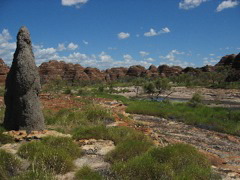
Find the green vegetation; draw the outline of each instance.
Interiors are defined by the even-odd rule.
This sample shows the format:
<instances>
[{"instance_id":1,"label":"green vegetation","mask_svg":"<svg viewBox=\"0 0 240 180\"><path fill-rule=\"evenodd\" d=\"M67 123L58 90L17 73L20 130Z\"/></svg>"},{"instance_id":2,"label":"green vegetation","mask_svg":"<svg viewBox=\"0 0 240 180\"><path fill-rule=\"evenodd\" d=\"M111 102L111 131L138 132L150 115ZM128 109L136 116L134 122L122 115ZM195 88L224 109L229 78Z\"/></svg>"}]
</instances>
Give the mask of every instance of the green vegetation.
<instances>
[{"instance_id":1,"label":"green vegetation","mask_svg":"<svg viewBox=\"0 0 240 180\"><path fill-rule=\"evenodd\" d=\"M20 168L20 160L18 159L13 155L4 151L5 150L0 150L0 179L3 180L8 180L11 176L15 175L19 172Z\"/></svg>"},{"instance_id":2,"label":"green vegetation","mask_svg":"<svg viewBox=\"0 0 240 180\"><path fill-rule=\"evenodd\" d=\"M63 132L68 133L72 131L72 129L73 129L79 126L83 127L86 126L99 125L103 125L107 123L112 122L114 119L110 111L98 105L96 105L90 103L90 104L86 105L80 109L63 109L57 112L48 110L44 111L45 121L47 125L50 125L59 128L61 128Z\"/></svg>"},{"instance_id":3,"label":"green vegetation","mask_svg":"<svg viewBox=\"0 0 240 180\"><path fill-rule=\"evenodd\" d=\"M73 160L81 155L81 152L77 145L73 143L72 139L64 137L48 137L43 139L43 141L37 141L23 144L18 151L18 155L23 158L30 160L32 163L32 165L38 169L45 171L57 173L64 173L68 172L73 169Z\"/></svg>"},{"instance_id":4,"label":"green vegetation","mask_svg":"<svg viewBox=\"0 0 240 180\"><path fill-rule=\"evenodd\" d=\"M193 95L189 102L187 103L191 106L194 107L198 106L203 105L203 97L200 95L202 94L196 93L194 94Z\"/></svg>"},{"instance_id":5,"label":"green vegetation","mask_svg":"<svg viewBox=\"0 0 240 180\"><path fill-rule=\"evenodd\" d=\"M85 166L81 168L75 175L75 180L103 180L102 176L98 173L90 169L89 167Z\"/></svg>"},{"instance_id":6,"label":"green vegetation","mask_svg":"<svg viewBox=\"0 0 240 180\"><path fill-rule=\"evenodd\" d=\"M52 176L54 175L45 171L33 169L28 171L23 172L17 176L16 176L10 179L13 180L53 180L57 179Z\"/></svg>"},{"instance_id":7,"label":"green vegetation","mask_svg":"<svg viewBox=\"0 0 240 180\"><path fill-rule=\"evenodd\" d=\"M107 154L106 159L106 160L111 162L113 163L121 161L126 161L130 159L140 155L147 151L149 148L153 146L153 143L149 141L130 140L127 140L120 143L116 146L115 150L114 150Z\"/></svg>"},{"instance_id":8,"label":"green vegetation","mask_svg":"<svg viewBox=\"0 0 240 180\"><path fill-rule=\"evenodd\" d=\"M190 106L185 103L166 103L160 102L142 101L137 101L132 103L127 107L126 111L129 113L141 114L157 116L178 120L184 122L188 124L196 125L210 129L218 131L236 135L240 136L240 111L238 110L233 111L228 109L216 107L208 107L203 105L194 107Z\"/></svg>"},{"instance_id":9,"label":"green vegetation","mask_svg":"<svg viewBox=\"0 0 240 180\"><path fill-rule=\"evenodd\" d=\"M3 133L5 130L1 124L0 127L0 145L9 143L13 143L14 141L14 140L11 136L3 134Z\"/></svg>"},{"instance_id":10,"label":"green vegetation","mask_svg":"<svg viewBox=\"0 0 240 180\"><path fill-rule=\"evenodd\" d=\"M210 164L202 154L198 153L196 149L190 145L180 144L171 145L163 148L153 148L140 156L135 156L137 157L131 159L126 162L119 162L114 164L112 168L115 173L122 179L136 179L140 180L151 179L171 179L175 180L182 179L191 179L195 180L204 179L211 179L211 171Z\"/></svg>"}]
</instances>

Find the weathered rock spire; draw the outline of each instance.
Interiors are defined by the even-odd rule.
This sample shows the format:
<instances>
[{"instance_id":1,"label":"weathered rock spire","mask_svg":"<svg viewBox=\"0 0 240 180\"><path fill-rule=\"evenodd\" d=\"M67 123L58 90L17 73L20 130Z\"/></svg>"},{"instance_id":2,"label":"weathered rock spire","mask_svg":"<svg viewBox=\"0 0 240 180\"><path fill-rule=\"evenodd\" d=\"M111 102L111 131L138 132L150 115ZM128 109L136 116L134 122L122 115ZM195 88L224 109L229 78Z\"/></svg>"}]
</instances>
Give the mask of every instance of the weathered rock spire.
<instances>
[{"instance_id":1,"label":"weathered rock spire","mask_svg":"<svg viewBox=\"0 0 240 180\"><path fill-rule=\"evenodd\" d=\"M6 108L4 120L4 127L8 130L26 130L29 132L33 130L44 130L44 118L41 110L38 96L40 89L40 79L35 62L34 57L32 50L32 46L29 32L27 28L23 26L20 29L17 36L17 48L15 52L13 62L7 77L6 82L4 101L5 101Z\"/></svg>"}]
</instances>

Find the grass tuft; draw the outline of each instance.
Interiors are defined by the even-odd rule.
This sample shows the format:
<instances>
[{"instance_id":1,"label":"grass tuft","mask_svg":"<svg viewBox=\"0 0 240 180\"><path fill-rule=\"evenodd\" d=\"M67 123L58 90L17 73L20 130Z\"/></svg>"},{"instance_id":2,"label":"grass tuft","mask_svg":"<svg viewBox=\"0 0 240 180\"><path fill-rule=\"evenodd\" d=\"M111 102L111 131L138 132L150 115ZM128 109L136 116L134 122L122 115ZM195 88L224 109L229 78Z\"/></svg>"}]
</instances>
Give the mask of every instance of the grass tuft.
<instances>
[{"instance_id":1,"label":"grass tuft","mask_svg":"<svg viewBox=\"0 0 240 180\"><path fill-rule=\"evenodd\" d=\"M209 163L203 155L197 152L195 148L189 145L181 144L174 144L176 145L171 145L164 148L153 148L147 152L140 156L133 158L126 162L119 162L114 164L112 168L115 173L122 179L137 179L141 180L150 179L194 179L192 180L211 179L212 175L210 165Z\"/></svg>"},{"instance_id":2,"label":"grass tuft","mask_svg":"<svg viewBox=\"0 0 240 180\"><path fill-rule=\"evenodd\" d=\"M103 179L102 176L98 173L90 169L89 167L85 166L83 167L78 171L77 172L75 175L75 180L101 180Z\"/></svg>"},{"instance_id":3,"label":"grass tuft","mask_svg":"<svg viewBox=\"0 0 240 180\"><path fill-rule=\"evenodd\" d=\"M32 165L39 169L44 171L53 172L58 174L62 174L68 172L72 170L74 166L73 163L73 159L78 157L81 155L81 151L78 148L76 144L74 144L70 138L60 137L46 137L41 141L37 141L24 144L20 147L18 151L18 155L23 158L28 159L32 161Z\"/></svg>"},{"instance_id":4,"label":"grass tuft","mask_svg":"<svg viewBox=\"0 0 240 180\"><path fill-rule=\"evenodd\" d=\"M18 159L13 155L4 151L5 150L0 150L0 179L3 180L8 180L11 176L15 175L19 172L20 168L20 164L21 164L20 160Z\"/></svg>"}]
</instances>

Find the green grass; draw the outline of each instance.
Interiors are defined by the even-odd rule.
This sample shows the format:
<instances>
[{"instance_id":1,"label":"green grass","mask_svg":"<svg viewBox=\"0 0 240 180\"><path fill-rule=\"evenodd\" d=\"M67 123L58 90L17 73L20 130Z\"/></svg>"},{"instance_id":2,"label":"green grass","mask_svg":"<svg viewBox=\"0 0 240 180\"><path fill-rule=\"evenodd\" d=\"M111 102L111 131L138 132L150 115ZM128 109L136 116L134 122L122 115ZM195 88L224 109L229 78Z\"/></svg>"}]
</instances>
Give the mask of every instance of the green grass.
<instances>
[{"instance_id":1,"label":"green grass","mask_svg":"<svg viewBox=\"0 0 240 180\"><path fill-rule=\"evenodd\" d=\"M102 176L99 173L92 170L89 167L85 166L83 167L79 170L77 172L75 175L75 178L73 179L78 180L103 180Z\"/></svg>"},{"instance_id":2,"label":"green grass","mask_svg":"<svg viewBox=\"0 0 240 180\"><path fill-rule=\"evenodd\" d=\"M77 145L69 138L61 137L48 137L43 139L43 141L37 141L23 144L19 149L18 151L18 155L23 158L30 160L32 163L32 165L38 169L49 172L53 172L58 174L60 173L62 174L68 172L72 170L74 166L73 163L73 159L77 158L77 157L81 156L81 152Z\"/></svg>"},{"instance_id":3,"label":"green grass","mask_svg":"<svg viewBox=\"0 0 240 180\"><path fill-rule=\"evenodd\" d=\"M99 139L108 139L108 134L106 126L98 125L100 126L81 126L73 130L72 135L73 133L73 138L78 140L81 139L92 139L90 138Z\"/></svg>"},{"instance_id":4,"label":"green grass","mask_svg":"<svg viewBox=\"0 0 240 180\"><path fill-rule=\"evenodd\" d=\"M240 135L240 111L238 110L233 111L223 108L202 106L192 107L184 103L173 103L171 104L158 102L142 101L142 102L138 101L132 103L127 107L126 112L130 113L150 115L154 116L158 116L166 118L172 118L184 122L188 124L196 125L201 127L235 135Z\"/></svg>"},{"instance_id":5,"label":"green grass","mask_svg":"<svg viewBox=\"0 0 240 180\"><path fill-rule=\"evenodd\" d=\"M31 169L33 170L30 170L23 172L17 176L16 176L10 179L13 180L56 180L56 178L54 178L53 174L49 173L48 172L36 169Z\"/></svg>"},{"instance_id":6,"label":"green grass","mask_svg":"<svg viewBox=\"0 0 240 180\"><path fill-rule=\"evenodd\" d=\"M6 131L2 125L0 125L0 147L2 144L13 143L14 141L14 140L11 136L3 134L4 131Z\"/></svg>"},{"instance_id":7,"label":"green grass","mask_svg":"<svg viewBox=\"0 0 240 180\"><path fill-rule=\"evenodd\" d=\"M180 144L171 145L163 148L153 148L147 152L140 156L135 156L137 157L131 159L126 162L120 162L116 163L112 166L112 170L120 177L120 179L126 180L131 179L135 180L158 179L181 180L179 179L204 180L211 179L212 175L210 165L206 158L202 154L198 153L196 149L190 145Z\"/></svg>"},{"instance_id":8,"label":"green grass","mask_svg":"<svg viewBox=\"0 0 240 180\"><path fill-rule=\"evenodd\" d=\"M140 155L146 152L149 148L153 146L153 143L149 141L130 140L126 140L121 143L118 144L115 149L107 154L106 159L108 161L112 163L115 163L121 161L126 161L130 159Z\"/></svg>"},{"instance_id":9,"label":"green grass","mask_svg":"<svg viewBox=\"0 0 240 180\"><path fill-rule=\"evenodd\" d=\"M13 155L4 151L5 150L0 150L0 179L3 180L8 180L11 176L15 175L19 172L20 168L20 164L21 164L20 160L18 159Z\"/></svg>"},{"instance_id":10,"label":"green grass","mask_svg":"<svg viewBox=\"0 0 240 180\"><path fill-rule=\"evenodd\" d=\"M61 128L63 132L68 133L70 133L73 129L77 127L101 125L107 124L114 121L114 119L110 110L104 108L98 105L96 105L90 104L85 106L80 109L63 109L57 112L56 112L49 110L44 111L44 115L46 124L54 126L58 128Z\"/></svg>"}]
</instances>

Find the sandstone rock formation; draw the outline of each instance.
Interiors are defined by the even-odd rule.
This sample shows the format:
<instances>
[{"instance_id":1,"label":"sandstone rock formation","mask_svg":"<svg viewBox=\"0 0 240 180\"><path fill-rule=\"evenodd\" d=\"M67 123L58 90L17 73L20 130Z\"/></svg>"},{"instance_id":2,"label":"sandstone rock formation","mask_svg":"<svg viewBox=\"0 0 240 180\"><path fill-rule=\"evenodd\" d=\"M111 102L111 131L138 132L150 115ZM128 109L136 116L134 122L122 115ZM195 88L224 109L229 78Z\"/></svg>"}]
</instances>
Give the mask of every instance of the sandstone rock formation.
<instances>
[{"instance_id":1,"label":"sandstone rock formation","mask_svg":"<svg viewBox=\"0 0 240 180\"><path fill-rule=\"evenodd\" d=\"M232 55L227 55L222 57L220 61L215 65L217 66L232 66L236 56L235 54L230 54Z\"/></svg>"},{"instance_id":2,"label":"sandstone rock formation","mask_svg":"<svg viewBox=\"0 0 240 180\"><path fill-rule=\"evenodd\" d=\"M127 74L128 76L139 77L144 75L146 71L145 67L144 67L140 65L135 65L137 66L132 66L128 69Z\"/></svg>"},{"instance_id":3,"label":"sandstone rock formation","mask_svg":"<svg viewBox=\"0 0 240 180\"><path fill-rule=\"evenodd\" d=\"M64 80L70 83L82 83L85 81L89 81L90 79L86 73L85 74L84 69L81 65L77 64L67 63L63 61L51 60L52 61L42 63L39 67L39 71L41 79L42 84L50 82L54 80Z\"/></svg>"},{"instance_id":4,"label":"sandstone rock formation","mask_svg":"<svg viewBox=\"0 0 240 180\"><path fill-rule=\"evenodd\" d=\"M6 83L6 90L4 99L6 107L4 122L4 127L8 130L25 130L28 132L35 130L44 130L44 118L41 110L38 96L40 89L40 79L37 68L35 64L34 56L32 50L32 46L30 37L30 33L26 27L21 27L18 33L17 38L17 48L15 52L13 61L9 72L7 76Z\"/></svg>"},{"instance_id":5,"label":"sandstone rock formation","mask_svg":"<svg viewBox=\"0 0 240 180\"><path fill-rule=\"evenodd\" d=\"M6 83L5 82L6 78L9 71L9 67L5 64L3 60L0 58L0 84Z\"/></svg>"},{"instance_id":6,"label":"sandstone rock formation","mask_svg":"<svg viewBox=\"0 0 240 180\"><path fill-rule=\"evenodd\" d=\"M118 79L120 79L126 76L126 74L128 70L128 68L120 67L116 68L107 69L106 72L105 70L106 76L108 81L114 81Z\"/></svg>"},{"instance_id":7,"label":"sandstone rock formation","mask_svg":"<svg viewBox=\"0 0 240 180\"><path fill-rule=\"evenodd\" d=\"M158 67L158 71L161 76L166 76L166 77L180 74L182 72L182 68L178 66L174 66L170 67L166 65L162 65Z\"/></svg>"}]
</instances>

